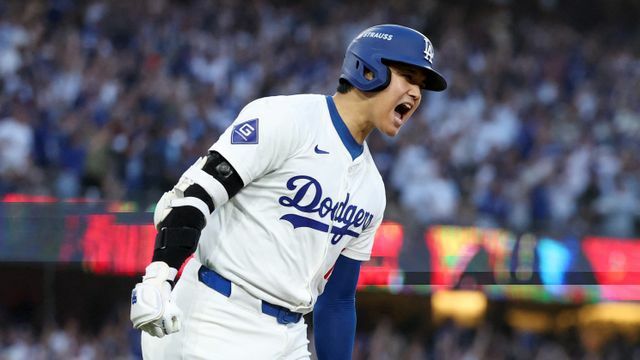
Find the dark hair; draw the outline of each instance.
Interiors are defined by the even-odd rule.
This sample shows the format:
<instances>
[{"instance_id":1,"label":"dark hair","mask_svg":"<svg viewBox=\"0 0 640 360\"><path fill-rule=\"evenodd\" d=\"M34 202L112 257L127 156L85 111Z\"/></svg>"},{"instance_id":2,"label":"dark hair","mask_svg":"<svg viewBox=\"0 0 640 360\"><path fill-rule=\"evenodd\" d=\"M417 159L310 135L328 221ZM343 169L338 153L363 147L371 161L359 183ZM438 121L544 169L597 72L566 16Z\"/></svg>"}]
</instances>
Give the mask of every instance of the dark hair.
<instances>
[{"instance_id":1,"label":"dark hair","mask_svg":"<svg viewBox=\"0 0 640 360\"><path fill-rule=\"evenodd\" d=\"M337 90L338 93L345 94L352 90L354 87L350 82L345 79L341 79L343 78L339 79L339 83L336 90Z\"/></svg>"}]
</instances>

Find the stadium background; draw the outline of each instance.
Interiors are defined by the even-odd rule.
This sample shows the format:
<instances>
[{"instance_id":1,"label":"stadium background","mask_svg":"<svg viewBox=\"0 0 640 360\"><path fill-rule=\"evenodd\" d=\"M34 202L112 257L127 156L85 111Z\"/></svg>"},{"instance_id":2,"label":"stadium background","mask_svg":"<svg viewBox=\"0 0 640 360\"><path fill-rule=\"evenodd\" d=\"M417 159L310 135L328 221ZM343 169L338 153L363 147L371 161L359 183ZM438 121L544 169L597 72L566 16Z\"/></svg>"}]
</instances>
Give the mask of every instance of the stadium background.
<instances>
[{"instance_id":1,"label":"stadium background","mask_svg":"<svg viewBox=\"0 0 640 360\"><path fill-rule=\"evenodd\" d=\"M128 319L128 295L150 257L153 234L150 211L162 192L168 190L186 167L209 147L245 103L259 96L305 92L333 94L345 46L357 31L377 23L398 22L424 31L436 45L435 63L450 82L449 90L427 95L422 108L395 140L375 134L368 141L388 188L387 221L377 235L374 257L363 270L358 298L358 330L354 359L640 359L640 229L638 199L640 195L640 30L637 25L640 7L636 1L559 0L491 1L196 1L8 1L0 2L0 273L4 281L0 291L0 359L125 359L138 357L137 336Z\"/></svg>"}]
</instances>

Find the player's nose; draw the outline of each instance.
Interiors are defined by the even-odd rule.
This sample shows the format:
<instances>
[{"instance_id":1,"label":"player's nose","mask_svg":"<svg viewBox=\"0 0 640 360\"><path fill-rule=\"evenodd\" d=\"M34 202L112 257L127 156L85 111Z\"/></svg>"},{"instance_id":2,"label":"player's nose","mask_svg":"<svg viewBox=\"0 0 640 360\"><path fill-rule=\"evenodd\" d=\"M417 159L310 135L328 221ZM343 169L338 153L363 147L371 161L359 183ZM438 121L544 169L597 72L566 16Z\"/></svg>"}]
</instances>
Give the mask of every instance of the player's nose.
<instances>
[{"instance_id":1,"label":"player's nose","mask_svg":"<svg viewBox=\"0 0 640 360\"><path fill-rule=\"evenodd\" d=\"M421 89L419 85L415 84L410 84L410 86L407 92L407 94L411 97L414 102L416 106L420 103L421 97Z\"/></svg>"}]
</instances>

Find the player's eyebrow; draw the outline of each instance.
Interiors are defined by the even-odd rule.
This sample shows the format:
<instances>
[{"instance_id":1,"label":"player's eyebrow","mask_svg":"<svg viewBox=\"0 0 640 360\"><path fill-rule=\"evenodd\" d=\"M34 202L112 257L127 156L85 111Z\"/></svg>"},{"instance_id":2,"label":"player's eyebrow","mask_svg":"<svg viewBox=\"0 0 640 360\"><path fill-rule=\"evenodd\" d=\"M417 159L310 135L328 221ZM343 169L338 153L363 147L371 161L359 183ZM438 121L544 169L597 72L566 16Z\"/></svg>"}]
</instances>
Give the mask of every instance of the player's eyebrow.
<instances>
[{"instance_id":1,"label":"player's eyebrow","mask_svg":"<svg viewBox=\"0 0 640 360\"><path fill-rule=\"evenodd\" d=\"M396 71L400 75L406 78L410 82L418 85L422 87L424 82L426 81L426 77L422 70L414 67L403 64L391 64L390 67Z\"/></svg>"}]
</instances>

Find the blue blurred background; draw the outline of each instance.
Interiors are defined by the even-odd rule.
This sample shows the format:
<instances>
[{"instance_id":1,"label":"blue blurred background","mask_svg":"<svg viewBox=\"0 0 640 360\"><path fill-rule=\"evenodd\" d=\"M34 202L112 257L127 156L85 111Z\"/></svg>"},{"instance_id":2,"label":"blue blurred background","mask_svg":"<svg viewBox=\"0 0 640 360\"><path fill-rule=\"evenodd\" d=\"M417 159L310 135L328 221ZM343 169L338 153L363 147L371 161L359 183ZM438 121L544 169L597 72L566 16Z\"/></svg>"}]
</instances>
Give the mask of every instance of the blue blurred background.
<instances>
[{"instance_id":1,"label":"blue blurred background","mask_svg":"<svg viewBox=\"0 0 640 360\"><path fill-rule=\"evenodd\" d=\"M372 260L365 265L360 281L356 359L640 359L640 47L640 2L629 0L586 0L372 1L156 0L133 1L9 0L0 3L0 273L5 280L0 293L0 359L126 359L138 357L137 334L128 321L128 293L150 259L154 232L151 211L162 193L170 189L184 170L209 148L244 105L257 97L304 92L334 94L346 45L361 30L378 23L400 23L423 31L435 43L435 66L444 73L451 86L443 93L425 93L423 105L395 139L375 133L367 141L387 186L386 221L378 233Z\"/></svg>"}]
</instances>

